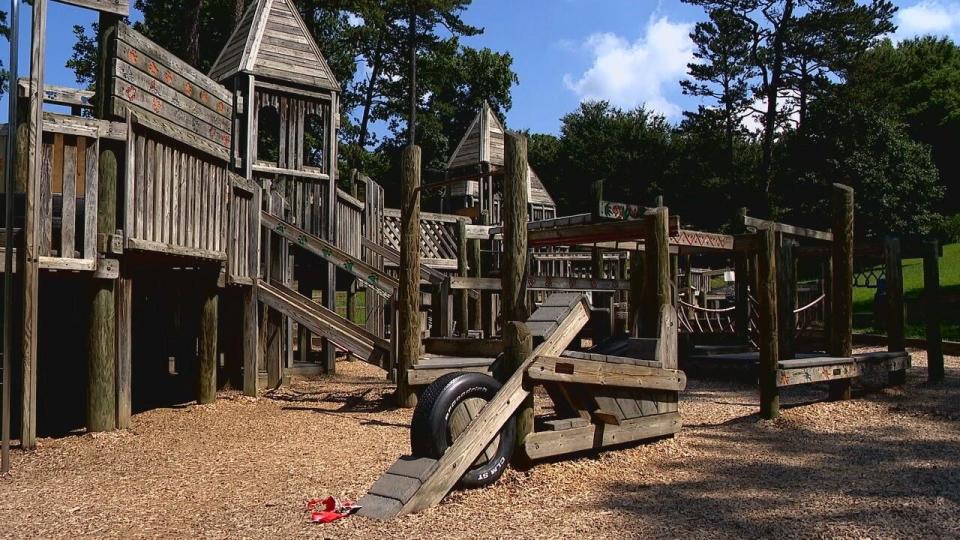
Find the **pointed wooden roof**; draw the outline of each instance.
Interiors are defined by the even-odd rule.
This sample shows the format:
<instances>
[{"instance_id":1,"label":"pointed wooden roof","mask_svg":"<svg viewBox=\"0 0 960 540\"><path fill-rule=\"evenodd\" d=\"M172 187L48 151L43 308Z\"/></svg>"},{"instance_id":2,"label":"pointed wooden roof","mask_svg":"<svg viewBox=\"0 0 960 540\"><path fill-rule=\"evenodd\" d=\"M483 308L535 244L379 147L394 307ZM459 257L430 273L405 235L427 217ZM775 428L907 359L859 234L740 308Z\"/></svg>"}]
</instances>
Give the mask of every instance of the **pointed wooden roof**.
<instances>
[{"instance_id":1,"label":"pointed wooden roof","mask_svg":"<svg viewBox=\"0 0 960 540\"><path fill-rule=\"evenodd\" d=\"M210 77L221 82L240 72L252 74L259 77L336 91L340 91L339 84L295 6L291 0L258 0L250 4L210 71Z\"/></svg>"},{"instance_id":2,"label":"pointed wooden roof","mask_svg":"<svg viewBox=\"0 0 960 540\"><path fill-rule=\"evenodd\" d=\"M484 162L494 166L504 166L504 127L488 103L484 102L481 110L473 120L447 163L447 170L476 165ZM555 205L554 201L533 169L528 167L529 186L528 191L528 198L530 203Z\"/></svg>"}]
</instances>

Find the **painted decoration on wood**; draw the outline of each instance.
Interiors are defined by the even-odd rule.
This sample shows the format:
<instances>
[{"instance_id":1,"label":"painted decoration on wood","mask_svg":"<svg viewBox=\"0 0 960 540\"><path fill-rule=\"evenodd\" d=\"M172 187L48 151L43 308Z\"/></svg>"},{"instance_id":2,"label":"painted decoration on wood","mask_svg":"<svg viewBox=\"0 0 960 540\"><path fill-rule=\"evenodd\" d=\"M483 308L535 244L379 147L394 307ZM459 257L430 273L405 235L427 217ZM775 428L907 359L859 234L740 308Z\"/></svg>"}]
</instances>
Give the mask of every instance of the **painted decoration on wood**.
<instances>
[{"instance_id":1,"label":"painted decoration on wood","mask_svg":"<svg viewBox=\"0 0 960 540\"><path fill-rule=\"evenodd\" d=\"M646 209L638 205L634 205L622 203L606 201L600 201L599 206L599 213L600 217L604 218L622 220L633 220L642 218Z\"/></svg>"},{"instance_id":2,"label":"painted decoration on wood","mask_svg":"<svg viewBox=\"0 0 960 540\"><path fill-rule=\"evenodd\" d=\"M129 110L136 118L137 122L206 153L225 160L229 158L231 144L232 96L228 90L126 25L119 25L117 34L116 53L112 66L115 77L113 107L113 113L124 117Z\"/></svg>"}]
</instances>

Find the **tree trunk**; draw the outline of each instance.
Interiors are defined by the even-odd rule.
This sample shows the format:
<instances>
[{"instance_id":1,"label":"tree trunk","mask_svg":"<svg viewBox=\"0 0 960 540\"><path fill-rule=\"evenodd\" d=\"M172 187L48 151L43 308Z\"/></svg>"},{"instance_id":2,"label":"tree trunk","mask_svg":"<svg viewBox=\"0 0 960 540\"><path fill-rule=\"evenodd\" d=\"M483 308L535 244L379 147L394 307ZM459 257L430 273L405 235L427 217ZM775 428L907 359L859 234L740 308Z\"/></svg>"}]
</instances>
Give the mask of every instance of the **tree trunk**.
<instances>
[{"instance_id":1,"label":"tree trunk","mask_svg":"<svg viewBox=\"0 0 960 540\"><path fill-rule=\"evenodd\" d=\"M376 83L379 77L382 67L383 45L383 35L381 31L375 50L371 67L371 75L365 93L358 140L358 145L361 149L365 147L368 135L368 128L375 91Z\"/></svg>"},{"instance_id":2,"label":"tree trunk","mask_svg":"<svg viewBox=\"0 0 960 540\"><path fill-rule=\"evenodd\" d=\"M186 46L185 57L186 62L194 67L198 66L199 60L199 43L200 19L202 4L202 0L193 0L186 10L185 17Z\"/></svg>"},{"instance_id":3,"label":"tree trunk","mask_svg":"<svg viewBox=\"0 0 960 540\"><path fill-rule=\"evenodd\" d=\"M771 77L765 89L767 104L767 109L764 115L765 121L762 148L761 177L764 184L764 194L768 215L772 212L770 196L773 177L772 163L773 143L776 132L778 109L778 96L782 83L785 41L794 6L794 0L786 0L781 18L773 36L773 60L770 69Z\"/></svg>"}]
</instances>

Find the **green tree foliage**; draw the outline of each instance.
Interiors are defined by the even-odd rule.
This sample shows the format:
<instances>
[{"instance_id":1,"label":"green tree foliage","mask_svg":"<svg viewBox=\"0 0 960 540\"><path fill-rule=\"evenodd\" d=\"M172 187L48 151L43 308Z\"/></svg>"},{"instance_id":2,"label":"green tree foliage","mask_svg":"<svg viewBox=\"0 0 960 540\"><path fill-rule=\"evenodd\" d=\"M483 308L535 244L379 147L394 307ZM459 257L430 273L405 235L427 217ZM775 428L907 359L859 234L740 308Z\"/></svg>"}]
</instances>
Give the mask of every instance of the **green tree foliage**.
<instances>
[{"instance_id":1,"label":"green tree foliage","mask_svg":"<svg viewBox=\"0 0 960 540\"><path fill-rule=\"evenodd\" d=\"M887 41L861 56L851 69L844 90L846 97L858 106L878 109L906 123L910 135L915 139L930 145L946 193L941 208L942 212L953 214L960 212L960 156L956 151L956 142L960 136L960 48L950 40L925 37L901 42L895 45Z\"/></svg>"},{"instance_id":2,"label":"green tree foliage","mask_svg":"<svg viewBox=\"0 0 960 540\"><path fill-rule=\"evenodd\" d=\"M928 145L912 140L904 124L877 108L852 105L842 95L820 98L812 103L805 133L792 132L785 137L779 149L784 166L781 171L787 178L780 185L791 187L778 192L782 205L792 208L784 217L790 222L802 224L827 221L826 208L822 202L830 184L836 182L848 184L856 190L857 235L878 237L890 232L907 236L929 233L939 221L939 216L934 210L943 193Z\"/></svg>"},{"instance_id":3,"label":"green tree foliage","mask_svg":"<svg viewBox=\"0 0 960 540\"><path fill-rule=\"evenodd\" d=\"M758 111L762 120L761 148L762 153L759 171L759 188L769 197L774 176L774 148L778 132L790 126L792 108L798 108L801 118L805 116L808 102L827 86L831 78L842 76L852 60L884 34L893 30L892 19L896 9L890 0L872 0L865 2L854 0L683 0L688 3L704 7L710 20L693 34L703 64L691 70L691 76L702 83L716 83L716 73L728 72L730 65L751 65L757 74L750 81L753 99L762 106ZM731 47L728 32L710 32L710 25L735 27L740 35L740 47ZM734 53L739 55L735 62L728 56Z\"/></svg>"}]
</instances>

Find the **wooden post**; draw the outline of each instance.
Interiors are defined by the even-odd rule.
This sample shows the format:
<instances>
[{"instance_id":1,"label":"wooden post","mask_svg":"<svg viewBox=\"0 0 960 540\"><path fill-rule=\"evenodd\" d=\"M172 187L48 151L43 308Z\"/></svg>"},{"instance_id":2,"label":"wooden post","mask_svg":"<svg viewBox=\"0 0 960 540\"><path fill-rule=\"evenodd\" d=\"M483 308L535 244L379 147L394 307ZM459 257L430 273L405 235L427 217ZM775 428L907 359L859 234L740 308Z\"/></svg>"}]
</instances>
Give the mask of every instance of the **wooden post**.
<instances>
[{"instance_id":1,"label":"wooden post","mask_svg":"<svg viewBox=\"0 0 960 540\"><path fill-rule=\"evenodd\" d=\"M530 314L526 301L527 227L527 197L528 178L527 141L525 137L517 133L509 132L505 134L505 169L501 207L501 213L503 224L503 263L501 267L501 311L504 323L508 321L525 321Z\"/></svg>"},{"instance_id":2,"label":"wooden post","mask_svg":"<svg viewBox=\"0 0 960 540\"><path fill-rule=\"evenodd\" d=\"M400 244L398 338L397 399L399 407L415 407L418 398L407 382L407 371L419 360L421 339L419 278L420 274L419 231L420 207L420 167L421 151L419 146L411 145L403 150L401 165L401 227Z\"/></svg>"},{"instance_id":3,"label":"wooden post","mask_svg":"<svg viewBox=\"0 0 960 540\"><path fill-rule=\"evenodd\" d=\"M532 352L532 334L524 323L519 321L510 321L505 323L503 332L504 350L504 360L509 374L504 380L523 367L523 363ZM531 391L523 400L515 415L517 432L516 443L513 456L514 465L520 467L529 467L532 463L525 450L525 440L534 430L534 411L533 394Z\"/></svg>"},{"instance_id":4,"label":"wooden post","mask_svg":"<svg viewBox=\"0 0 960 540\"><path fill-rule=\"evenodd\" d=\"M659 316L660 306L671 303L669 255L669 215L666 207L658 207L654 212L645 216L647 233L645 240L644 280L642 298L639 317L640 325L640 335L646 337L656 337L659 330Z\"/></svg>"},{"instance_id":5,"label":"wooden post","mask_svg":"<svg viewBox=\"0 0 960 540\"><path fill-rule=\"evenodd\" d=\"M794 242L782 233L777 233L778 245L777 270L778 314L779 319L778 328L778 335L779 341L778 350L780 359L792 359L795 355L794 337L796 325L796 315L794 311L796 304L796 262L794 252Z\"/></svg>"},{"instance_id":6,"label":"wooden post","mask_svg":"<svg viewBox=\"0 0 960 540\"><path fill-rule=\"evenodd\" d=\"M433 320L430 329L430 335L433 337L450 337L450 326L451 322L449 305L450 297L450 282L448 278L433 284L430 289L431 293L431 309L433 316Z\"/></svg>"},{"instance_id":7,"label":"wooden post","mask_svg":"<svg viewBox=\"0 0 960 540\"><path fill-rule=\"evenodd\" d=\"M890 236L884 239L885 270L887 293L887 325L888 351L893 352L901 352L905 350L905 343L903 282L901 248L899 238ZM900 385L906 383L906 370L898 370L889 372L889 384Z\"/></svg>"},{"instance_id":8,"label":"wooden post","mask_svg":"<svg viewBox=\"0 0 960 540\"><path fill-rule=\"evenodd\" d=\"M927 346L928 378L929 382L941 382L944 377L944 362L942 346L940 301L939 264L939 248L938 241L934 239L924 242L923 260L924 272L925 332Z\"/></svg>"},{"instance_id":9,"label":"wooden post","mask_svg":"<svg viewBox=\"0 0 960 540\"><path fill-rule=\"evenodd\" d=\"M779 414L779 396L776 378L779 361L778 312L776 241L776 234L773 229L769 228L757 232L758 255L759 301L759 337L760 359L759 373L760 391L760 416L765 419L775 419Z\"/></svg>"},{"instance_id":10,"label":"wooden post","mask_svg":"<svg viewBox=\"0 0 960 540\"><path fill-rule=\"evenodd\" d=\"M245 396L256 397L258 393L259 350L258 311L257 291L255 285L244 289L242 298L243 314L243 388Z\"/></svg>"},{"instance_id":11,"label":"wooden post","mask_svg":"<svg viewBox=\"0 0 960 540\"><path fill-rule=\"evenodd\" d=\"M310 331L304 325L297 323L297 349L299 362L306 363L310 361L310 352L312 339ZM312 298L312 287L309 279L306 275L299 275L297 281L297 285L298 293L308 298ZM347 308L347 318L352 321L352 315L348 299ZM306 274L308 272L302 272L302 274Z\"/></svg>"},{"instance_id":12,"label":"wooden post","mask_svg":"<svg viewBox=\"0 0 960 540\"><path fill-rule=\"evenodd\" d=\"M734 252L735 285L735 326L738 343L745 345L749 342L749 313L750 307L749 296L750 292L749 285L749 260L747 254L742 252ZM744 219L747 215L747 208L741 206L733 225L733 231L740 234L745 233Z\"/></svg>"},{"instance_id":13,"label":"wooden post","mask_svg":"<svg viewBox=\"0 0 960 540\"><path fill-rule=\"evenodd\" d=\"M479 239L472 239L468 241L467 255L469 264L469 276L478 278L482 276L481 267L481 248ZM476 298L469 296L467 297L468 307L468 329L476 331L481 329L481 299L478 294Z\"/></svg>"},{"instance_id":14,"label":"wooden post","mask_svg":"<svg viewBox=\"0 0 960 540\"><path fill-rule=\"evenodd\" d=\"M832 196L833 234L833 307L830 355L836 357L850 357L852 352L853 282L854 231L854 192L852 188L841 184L833 184ZM829 398L835 400L850 399L851 382L848 378L829 382Z\"/></svg>"},{"instance_id":15,"label":"wooden post","mask_svg":"<svg viewBox=\"0 0 960 540\"><path fill-rule=\"evenodd\" d=\"M639 337L639 320L643 297L644 279L644 253L637 251L632 251L630 254L630 260L629 281L630 285L628 303L628 333L633 337Z\"/></svg>"},{"instance_id":16,"label":"wooden post","mask_svg":"<svg viewBox=\"0 0 960 540\"><path fill-rule=\"evenodd\" d=\"M217 381L216 383L217 351L218 312L218 296L215 281L205 287L202 302L202 308L200 320L199 345L198 350L199 376L198 403L203 404L213 403L216 399Z\"/></svg>"},{"instance_id":17,"label":"wooden post","mask_svg":"<svg viewBox=\"0 0 960 540\"><path fill-rule=\"evenodd\" d=\"M824 294L823 309L823 331L824 347L829 352L832 341L832 333L834 325L832 321L833 315L833 300L834 296L833 289L833 267L832 256L827 256L822 262L821 267L822 293Z\"/></svg>"},{"instance_id":18,"label":"wooden post","mask_svg":"<svg viewBox=\"0 0 960 540\"><path fill-rule=\"evenodd\" d=\"M454 320L456 333L465 337L468 326L469 313L468 315L468 291L462 289L454 292ZM468 244L466 236L466 221L462 219L457 222L457 275L461 277L468 277L469 270L468 257Z\"/></svg>"},{"instance_id":19,"label":"wooden post","mask_svg":"<svg viewBox=\"0 0 960 540\"><path fill-rule=\"evenodd\" d=\"M91 432L115 430L117 417L116 400L117 385L116 316L115 284L113 280L96 279L92 281L93 293L88 338L87 401L87 429ZM116 230L116 214L117 160L113 150L103 150L99 156L98 189L98 230L108 233Z\"/></svg>"}]
</instances>

